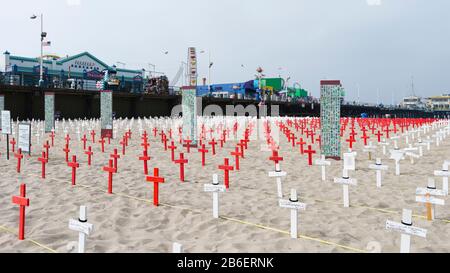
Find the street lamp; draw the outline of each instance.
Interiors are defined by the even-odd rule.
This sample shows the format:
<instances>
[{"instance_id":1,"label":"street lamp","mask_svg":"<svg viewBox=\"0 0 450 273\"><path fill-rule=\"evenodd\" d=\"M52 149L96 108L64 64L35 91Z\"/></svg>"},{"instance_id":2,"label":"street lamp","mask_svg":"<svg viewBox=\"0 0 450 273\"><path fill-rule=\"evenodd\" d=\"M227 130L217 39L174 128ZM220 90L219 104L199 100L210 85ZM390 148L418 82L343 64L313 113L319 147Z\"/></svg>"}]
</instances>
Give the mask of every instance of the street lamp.
<instances>
[{"instance_id":1,"label":"street lamp","mask_svg":"<svg viewBox=\"0 0 450 273\"><path fill-rule=\"evenodd\" d=\"M155 75L156 73L156 65L149 63L148 62L149 68L152 67L153 67L153 71ZM149 70L150 74L150 77L152 77L151 70Z\"/></svg>"},{"instance_id":2,"label":"street lamp","mask_svg":"<svg viewBox=\"0 0 450 273\"><path fill-rule=\"evenodd\" d=\"M45 38L47 37L47 33L43 31L43 14L40 15L41 27L41 45L40 64L40 73L39 86L42 87L43 85L43 48L44 44L43 43ZM30 18L30 19L34 20L38 18L34 13Z\"/></svg>"},{"instance_id":3,"label":"street lamp","mask_svg":"<svg viewBox=\"0 0 450 273\"><path fill-rule=\"evenodd\" d=\"M211 62L211 53L208 49L208 91L211 92L211 68L214 64L215 63ZM200 52L201 54L205 53L205 50L201 50Z\"/></svg>"}]
</instances>

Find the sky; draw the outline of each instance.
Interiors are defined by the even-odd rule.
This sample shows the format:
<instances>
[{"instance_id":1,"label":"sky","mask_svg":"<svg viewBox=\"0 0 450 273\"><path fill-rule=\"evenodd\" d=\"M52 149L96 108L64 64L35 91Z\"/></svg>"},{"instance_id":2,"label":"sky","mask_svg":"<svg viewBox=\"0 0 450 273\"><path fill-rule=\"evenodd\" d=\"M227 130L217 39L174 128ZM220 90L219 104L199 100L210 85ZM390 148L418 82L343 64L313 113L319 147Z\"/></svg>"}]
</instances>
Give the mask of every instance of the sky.
<instances>
[{"instance_id":1,"label":"sky","mask_svg":"<svg viewBox=\"0 0 450 273\"><path fill-rule=\"evenodd\" d=\"M412 77L416 95L427 96L450 93L450 1L445 0L173 0L16 0L2 2L0 51L9 51L12 55L36 57L40 54L39 22L28 18L33 14L44 14L44 29L53 45L46 48L46 52L61 56L72 55L87 51L109 64L126 63L125 68L136 69L141 68L150 69L149 63L156 65L156 70L164 72L170 80L174 77L182 62L187 60L187 47L196 47L199 55L199 81L208 75L209 56L214 64L211 69L211 83L228 83L248 81L255 77L257 67L261 66L268 77L291 77L290 84L297 82L314 96L320 96L320 79L340 79L346 91L346 101L358 100L364 102L396 103L403 97L412 94ZM5 68L1 57L0 68Z\"/></svg>"}]
</instances>

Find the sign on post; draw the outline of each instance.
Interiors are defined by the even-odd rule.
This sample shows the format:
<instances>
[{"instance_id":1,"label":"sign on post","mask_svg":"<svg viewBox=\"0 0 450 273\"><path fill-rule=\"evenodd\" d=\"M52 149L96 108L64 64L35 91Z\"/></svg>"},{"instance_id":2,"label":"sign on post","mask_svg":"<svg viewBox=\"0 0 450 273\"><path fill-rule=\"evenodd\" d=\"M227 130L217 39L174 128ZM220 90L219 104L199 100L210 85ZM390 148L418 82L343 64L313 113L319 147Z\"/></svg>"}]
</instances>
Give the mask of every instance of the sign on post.
<instances>
[{"instance_id":1,"label":"sign on post","mask_svg":"<svg viewBox=\"0 0 450 273\"><path fill-rule=\"evenodd\" d=\"M30 154L31 152L31 124L29 123L19 123L18 128L19 132L18 133L18 148L22 150L22 152L26 152Z\"/></svg>"},{"instance_id":2,"label":"sign on post","mask_svg":"<svg viewBox=\"0 0 450 273\"><path fill-rule=\"evenodd\" d=\"M113 138L113 119L112 115L113 101L113 92L110 90L101 90L100 92L101 122L101 138L105 138L109 136L111 138Z\"/></svg>"},{"instance_id":3,"label":"sign on post","mask_svg":"<svg viewBox=\"0 0 450 273\"><path fill-rule=\"evenodd\" d=\"M10 135L12 132L11 128L11 124L10 111L1 111L1 124L2 134L5 134Z\"/></svg>"}]
</instances>

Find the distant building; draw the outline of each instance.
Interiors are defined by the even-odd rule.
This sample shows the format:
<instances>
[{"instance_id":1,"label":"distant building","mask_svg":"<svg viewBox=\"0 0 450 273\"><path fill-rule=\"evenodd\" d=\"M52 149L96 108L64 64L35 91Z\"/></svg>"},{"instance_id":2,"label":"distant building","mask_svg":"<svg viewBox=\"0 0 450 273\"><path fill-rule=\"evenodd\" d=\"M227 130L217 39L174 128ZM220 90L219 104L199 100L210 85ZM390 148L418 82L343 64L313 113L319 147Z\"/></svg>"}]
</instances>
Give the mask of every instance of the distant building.
<instances>
[{"instance_id":1,"label":"distant building","mask_svg":"<svg viewBox=\"0 0 450 273\"><path fill-rule=\"evenodd\" d=\"M108 70L113 77L112 85L116 86L117 90L129 92L142 92L144 81L144 74L145 70L141 69L137 70L123 69L108 65L88 52L84 52L73 56L69 56L61 58L57 56L45 56L43 63L43 75L45 87L64 88L68 88L84 90L97 90L96 82L103 79L104 73L103 71ZM28 86L37 86L39 81L40 73L40 59L31 57L13 56L7 50L4 54L5 72L5 78L6 84Z\"/></svg>"},{"instance_id":2,"label":"distant building","mask_svg":"<svg viewBox=\"0 0 450 273\"><path fill-rule=\"evenodd\" d=\"M433 96L428 98L428 101L427 105L430 110L435 111L450 111L450 94L444 94L440 96Z\"/></svg>"},{"instance_id":3,"label":"distant building","mask_svg":"<svg viewBox=\"0 0 450 273\"><path fill-rule=\"evenodd\" d=\"M400 106L403 108L410 109L424 109L426 108L426 104L421 97L415 96L409 96L403 98L401 104L400 102Z\"/></svg>"}]
</instances>

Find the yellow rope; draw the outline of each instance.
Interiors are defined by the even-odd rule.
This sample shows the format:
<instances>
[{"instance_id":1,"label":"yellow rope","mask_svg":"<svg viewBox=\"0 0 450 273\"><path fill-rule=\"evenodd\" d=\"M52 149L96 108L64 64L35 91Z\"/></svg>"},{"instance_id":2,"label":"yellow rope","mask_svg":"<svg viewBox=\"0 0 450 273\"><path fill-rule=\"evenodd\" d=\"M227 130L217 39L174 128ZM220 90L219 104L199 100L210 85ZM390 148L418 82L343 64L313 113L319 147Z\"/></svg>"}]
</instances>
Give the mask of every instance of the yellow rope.
<instances>
[{"instance_id":1,"label":"yellow rope","mask_svg":"<svg viewBox=\"0 0 450 273\"><path fill-rule=\"evenodd\" d=\"M353 204L349 206L351 207L360 208L364 208L379 211L384 213L395 214L401 214L401 212L400 211L396 211L385 209L372 207L360 205L353 205ZM334 204L339 205L342 203L331 202L333 201L327 201L323 200L315 199L315 201L320 202ZM416 218L425 219L427 219L427 217L422 215L413 214L412 216ZM445 223L450 223L450 220L446 219L434 219Z\"/></svg>"},{"instance_id":2,"label":"yellow rope","mask_svg":"<svg viewBox=\"0 0 450 273\"><path fill-rule=\"evenodd\" d=\"M57 251L47 246L36 241L32 239L25 238L25 241L31 242L32 243L42 248L43 248L52 253L57 253ZM13 230L4 226L1 226L0 224L0 230L2 230L8 233L10 233L16 236L17 236L16 232Z\"/></svg>"}]
</instances>

